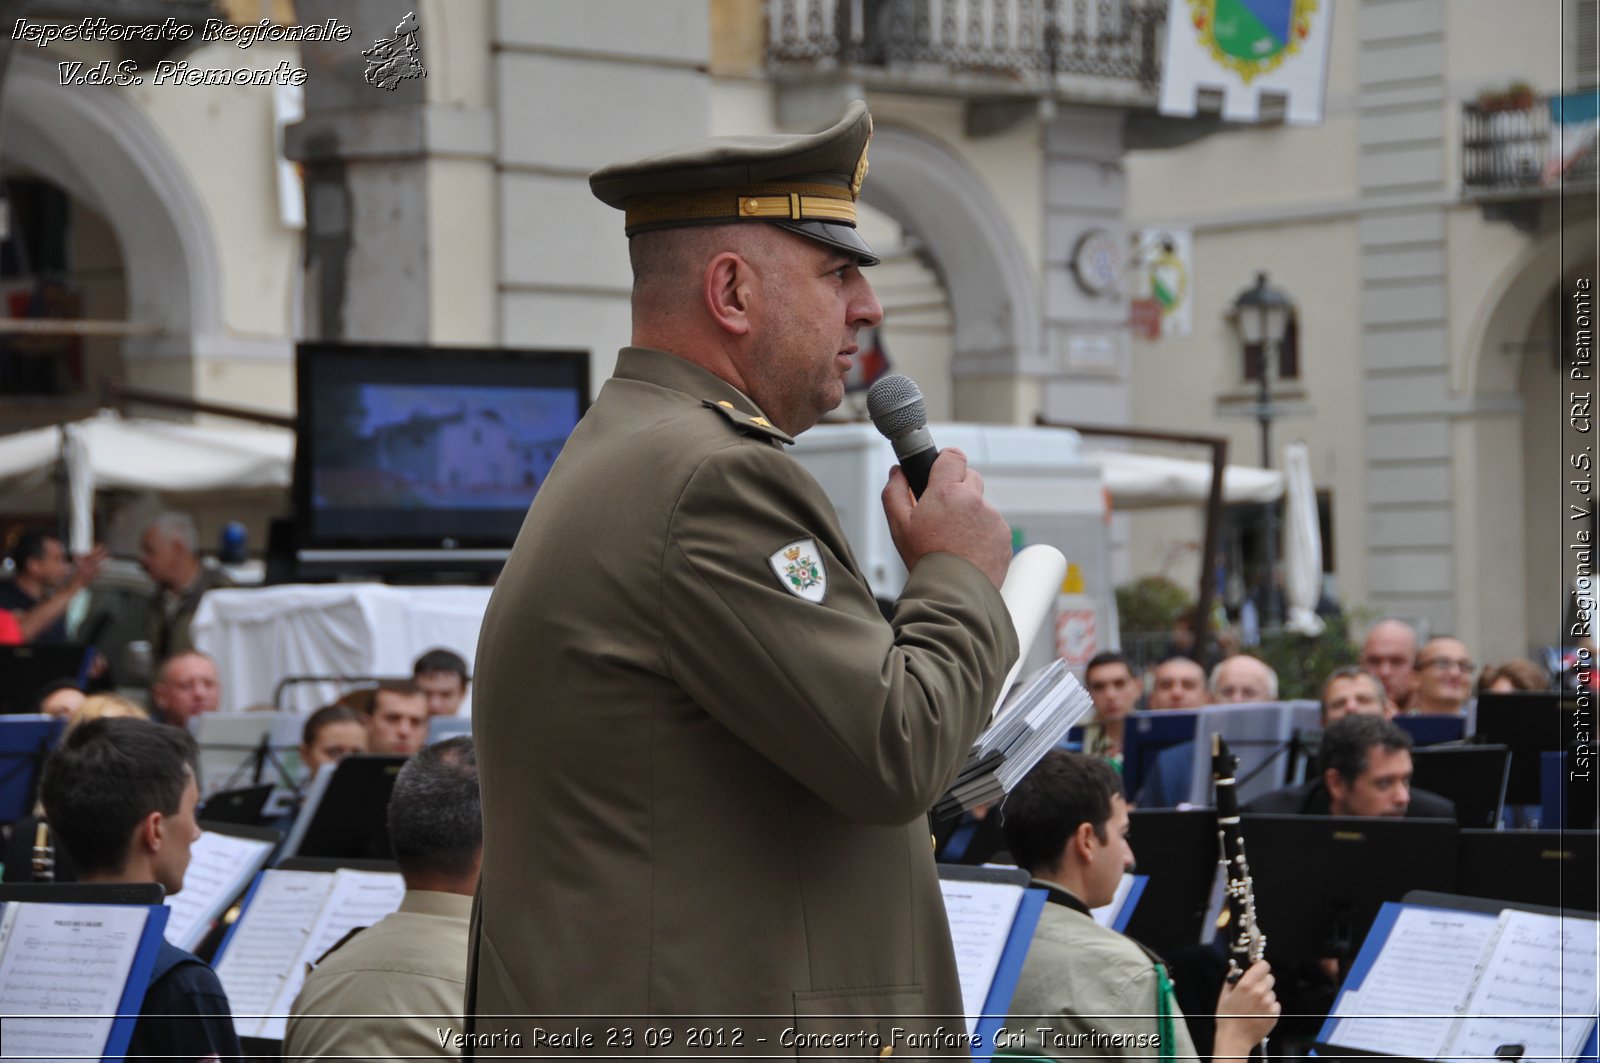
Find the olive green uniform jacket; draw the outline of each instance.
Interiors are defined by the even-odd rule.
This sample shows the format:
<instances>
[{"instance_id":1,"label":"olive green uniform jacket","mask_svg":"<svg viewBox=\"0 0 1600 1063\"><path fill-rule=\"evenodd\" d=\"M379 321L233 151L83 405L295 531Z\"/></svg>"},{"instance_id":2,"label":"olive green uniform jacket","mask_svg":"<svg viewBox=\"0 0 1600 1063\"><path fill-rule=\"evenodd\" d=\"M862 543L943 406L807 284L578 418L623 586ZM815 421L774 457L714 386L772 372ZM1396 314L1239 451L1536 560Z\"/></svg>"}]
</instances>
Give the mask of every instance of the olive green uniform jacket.
<instances>
[{"instance_id":1,"label":"olive green uniform jacket","mask_svg":"<svg viewBox=\"0 0 1600 1063\"><path fill-rule=\"evenodd\" d=\"M665 352L628 347L539 492L487 609L475 667L474 726L483 797L485 851L467 1001L479 1031L521 1033L520 1053L543 1051L538 1032L582 1030L596 1039L588 1051L774 1055L817 1028L845 1033L963 1027L955 964L924 815L956 775L1019 648L1000 594L975 565L949 554L929 555L911 572L892 625L883 620L823 489L783 451L786 440L745 396L710 373ZM679 1015L670 1044L646 1043L666 1022L648 1018ZM584 1021L506 1016L607 1015Z\"/></svg>"}]
</instances>

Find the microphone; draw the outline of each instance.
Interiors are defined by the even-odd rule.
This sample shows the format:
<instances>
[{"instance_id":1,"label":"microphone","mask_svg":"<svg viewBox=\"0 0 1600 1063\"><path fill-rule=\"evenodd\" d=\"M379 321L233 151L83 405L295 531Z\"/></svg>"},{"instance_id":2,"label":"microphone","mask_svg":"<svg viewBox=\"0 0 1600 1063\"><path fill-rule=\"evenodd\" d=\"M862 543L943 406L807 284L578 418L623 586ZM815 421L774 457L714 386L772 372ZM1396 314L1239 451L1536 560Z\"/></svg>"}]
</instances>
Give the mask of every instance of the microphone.
<instances>
[{"instance_id":1,"label":"microphone","mask_svg":"<svg viewBox=\"0 0 1600 1063\"><path fill-rule=\"evenodd\" d=\"M924 398L918 386L909 378L900 374L892 374L881 378L869 388L867 399L869 416L880 433L890 440L915 497L920 499L927 485L930 470L939 453L926 426L927 416Z\"/></svg>"}]
</instances>

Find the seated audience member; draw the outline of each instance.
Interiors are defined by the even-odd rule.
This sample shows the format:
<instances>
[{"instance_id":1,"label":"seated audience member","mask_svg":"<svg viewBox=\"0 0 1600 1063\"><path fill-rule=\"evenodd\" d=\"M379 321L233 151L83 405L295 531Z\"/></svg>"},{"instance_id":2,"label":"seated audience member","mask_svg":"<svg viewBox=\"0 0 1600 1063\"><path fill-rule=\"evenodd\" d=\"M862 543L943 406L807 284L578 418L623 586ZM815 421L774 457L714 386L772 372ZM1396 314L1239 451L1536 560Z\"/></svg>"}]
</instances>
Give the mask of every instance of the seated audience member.
<instances>
[{"instance_id":1,"label":"seated audience member","mask_svg":"<svg viewBox=\"0 0 1600 1063\"><path fill-rule=\"evenodd\" d=\"M1209 700L1215 704L1245 704L1277 700L1278 680L1273 668L1257 658L1242 654L1228 657L1215 666L1209 678ZM1176 744L1160 752L1148 772L1139 795L1140 806L1149 808L1178 806L1188 800L1193 767L1194 743L1190 741ZM1187 684L1193 677L1188 668L1174 670L1174 687L1185 699L1189 696Z\"/></svg>"},{"instance_id":2,"label":"seated audience member","mask_svg":"<svg viewBox=\"0 0 1600 1063\"><path fill-rule=\"evenodd\" d=\"M136 719L98 719L69 731L44 765L40 794L58 844L74 861L81 882L160 883L170 896L182 889L193 843L201 836L195 816L198 794L195 771L198 750L191 736L180 729ZM191 954L162 941L127 1052L128 1058L165 1058L178 1060L237 1059L242 1055L225 993L213 970Z\"/></svg>"},{"instance_id":3,"label":"seated audience member","mask_svg":"<svg viewBox=\"0 0 1600 1063\"><path fill-rule=\"evenodd\" d=\"M388 831L407 891L397 911L349 937L323 957L308 976L291 1009L283 1051L284 1060L335 1058L393 1059L460 1055L460 1049L440 1041L464 1032L461 1019L466 978L471 909L482 857L482 833L477 766L471 737L461 735L422 749L406 763L396 778L388 809Z\"/></svg>"},{"instance_id":4,"label":"seated audience member","mask_svg":"<svg viewBox=\"0 0 1600 1063\"><path fill-rule=\"evenodd\" d=\"M198 534L193 520L183 513L168 512L160 515L150 522L142 532L139 564L157 586L146 610L146 634L156 659L163 659L194 649L190 629L202 596L209 590L232 586L232 581L221 569L206 566L199 556Z\"/></svg>"},{"instance_id":5,"label":"seated audience member","mask_svg":"<svg viewBox=\"0 0 1600 1063\"><path fill-rule=\"evenodd\" d=\"M1084 727L1083 752L1106 759L1117 769L1121 770L1125 721L1136 707L1140 691L1139 681L1126 658L1120 653L1108 651L1094 655L1085 668L1085 684L1094 705L1094 719Z\"/></svg>"},{"instance_id":6,"label":"seated audience member","mask_svg":"<svg viewBox=\"0 0 1600 1063\"><path fill-rule=\"evenodd\" d=\"M406 680L385 680L372 693L372 707L365 720L368 732L368 753L410 756L422 748L427 736L428 716L425 697L412 681Z\"/></svg>"},{"instance_id":7,"label":"seated audience member","mask_svg":"<svg viewBox=\"0 0 1600 1063\"><path fill-rule=\"evenodd\" d=\"M1225 658L1214 667L1209 679L1210 701L1215 704L1243 704L1276 701L1278 694L1278 678L1274 670L1261 659L1248 655L1240 654Z\"/></svg>"},{"instance_id":8,"label":"seated audience member","mask_svg":"<svg viewBox=\"0 0 1600 1063\"><path fill-rule=\"evenodd\" d=\"M1203 707L1207 702L1206 673L1199 663L1187 657L1170 657L1158 664L1153 673L1153 687L1149 699L1149 709L1190 709Z\"/></svg>"},{"instance_id":9,"label":"seated audience member","mask_svg":"<svg viewBox=\"0 0 1600 1063\"><path fill-rule=\"evenodd\" d=\"M1321 699L1321 724L1325 728L1350 714L1376 715L1389 718L1396 714L1380 679L1373 673L1359 666L1352 666L1336 668L1324 682Z\"/></svg>"},{"instance_id":10,"label":"seated audience member","mask_svg":"<svg viewBox=\"0 0 1600 1063\"><path fill-rule=\"evenodd\" d=\"M1415 665L1418 643L1417 633L1410 625L1396 619L1385 619L1377 623L1368 631L1363 644L1361 664L1381 680L1394 711L1390 714L1409 708L1414 697L1416 680Z\"/></svg>"},{"instance_id":11,"label":"seated audience member","mask_svg":"<svg viewBox=\"0 0 1600 1063\"><path fill-rule=\"evenodd\" d=\"M1485 666L1478 679L1475 694L1548 691L1552 689L1551 679L1544 669L1533 661L1525 658L1514 658L1501 664Z\"/></svg>"},{"instance_id":12,"label":"seated audience member","mask_svg":"<svg viewBox=\"0 0 1600 1063\"><path fill-rule=\"evenodd\" d=\"M99 546L73 564L69 559L62 540L48 531L36 529L22 533L9 555L15 568L11 581L0 581L0 608L13 614L22 642L37 644L60 644L68 641L65 617L73 598L99 576L109 555L105 547Z\"/></svg>"},{"instance_id":13,"label":"seated audience member","mask_svg":"<svg viewBox=\"0 0 1600 1063\"><path fill-rule=\"evenodd\" d=\"M1454 803L1442 796L1411 787L1412 767L1412 737L1390 720L1375 714L1347 714L1324 731L1319 757L1320 777L1307 783L1263 794L1243 807L1245 812L1346 816L1407 816L1415 818L1455 818Z\"/></svg>"},{"instance_id":14,"label":"seated audience member","mask_svg":"<svg viewBox=\"0 0 1600 1063\"><path fill-rule=\"evenodd\" d=\"M67 717L85 700L86 694L75 680L63 679L51 682L41 690L38 700L38 710L40 714L55 717Z\"/></svg>"},{"instance_id":15,"label":"seated audience member","mask_svg":"<svg viewBox=\"0 0 1600 1063\"><path fill-rule=\"evenodd\" d=\"M424 653L414 663L413 680L425 696L429 716L454 716L459 713L465 699L470 679L466 663L461 657L450 650L439 648Z\"/></svg>"},{"instance_id":16,"label":"seated audience member","mask_svg":"<svg viewBox=\"0 0 1600 1063\"><path fill-rule=\"evenodd\" d=\"M1470 653L1463 643L1453 638L1441 637L1429 640L1417 655L1415 694L1410 712L1421 715L1457 715L1463 713L1471 692L1471 678L1474 672L1474 666Z\"/></svg>"},{"instance_id":17,"label":"seated audience member","mask_svg":"<svg viewBox=\"0 0 1600 1063\"><path fill-rule=\"evenodd\" d=\"M1012 856L1048 894L1012 1000L1007 1028L1027 1032L1027 1046L1040 1054L1066 1058L1043 1042L1036 1028L1050 1029L1058 1046L1069 1035L1102 1035L1074 1054L1085 1057L1196 1060L1196 1052L1162 961L1131 939L1094 921L1090 909L1110 903L1124 872L1133 868L1128 811L1116 773L1103 760L1052 750L1005 799L1003 830ZM1274 1027L1280 1008L1274 996L1271 969L1263 962L1252 965L1235 985L1224 985L1216 1006L1215 1059L1244 1058Z\"/></svg>"},{"instance_id":18,"label":"seated audience member","mask_svg":"<svg viewBox=\"0 0 1600 1063\"><path fill-rule=\"evenodd\" d=\"M210 656L198 650L188 650L168 658L162 662L150 692L152 705L162 722L185 728L196 716L218 710L221 695L218 669Z\"/></svg>"},{"instance_id":19,"label":"seated audience member","mask_svg":"<svg viewBox=\"0 0 1600 1063\"><path fill-rule=\"evenodd\" d=\"M319 709L308 718L304 726L299 751L309 781L323 765L335 764L349 755L367 752L368 734L365 718L357 710L342 704L335 703Z\"/></svg>"}]
</instances>

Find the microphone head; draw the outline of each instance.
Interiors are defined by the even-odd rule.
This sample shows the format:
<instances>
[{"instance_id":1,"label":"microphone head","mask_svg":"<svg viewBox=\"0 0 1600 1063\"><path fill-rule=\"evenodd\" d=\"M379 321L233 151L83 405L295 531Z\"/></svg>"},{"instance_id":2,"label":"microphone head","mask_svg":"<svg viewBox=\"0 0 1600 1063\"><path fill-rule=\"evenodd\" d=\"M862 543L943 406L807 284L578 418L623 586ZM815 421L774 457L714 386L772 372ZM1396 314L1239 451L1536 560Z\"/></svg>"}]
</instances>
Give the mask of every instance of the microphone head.
<instances>
[{"instance_id":1,"label":"microphone head","mask_svg":"<svg viewBox=\"0 0 1600 1063\"><path fill-rule=\"evenodd\" d=\"M867 404L870 418L879 431L891 440L927 425L927 416L924 398L916 383L902 374L891 374L879 379L868 389Z\"/></svg>"}]
</instances>

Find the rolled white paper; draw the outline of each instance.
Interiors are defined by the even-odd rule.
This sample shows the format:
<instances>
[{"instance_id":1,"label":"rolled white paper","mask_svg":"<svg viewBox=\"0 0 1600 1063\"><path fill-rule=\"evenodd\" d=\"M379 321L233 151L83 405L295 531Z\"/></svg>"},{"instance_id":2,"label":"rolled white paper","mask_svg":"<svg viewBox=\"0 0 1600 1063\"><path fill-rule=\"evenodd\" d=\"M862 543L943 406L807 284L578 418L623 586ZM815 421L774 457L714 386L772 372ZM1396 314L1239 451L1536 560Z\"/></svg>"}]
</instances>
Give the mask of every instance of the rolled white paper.
<instances>
[{"instance_id":1,"label":"rolled white paper","mask_svg":"<svg viewBox=\"0 0 1600 1063\"><path fill-rule=\"evenodd\" d=\"M995 706L997 710L1020 672L1022 663L1059 593L1067 568L1067 562L1060 550L1045 544L1034 544L1014 554L1001 588L1001 594L1018 635L1019 655L1005 679Z\"/></svg>"}]
</instances>

